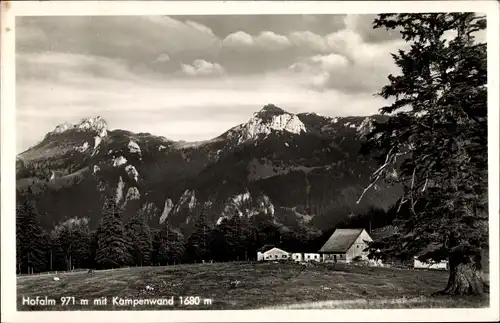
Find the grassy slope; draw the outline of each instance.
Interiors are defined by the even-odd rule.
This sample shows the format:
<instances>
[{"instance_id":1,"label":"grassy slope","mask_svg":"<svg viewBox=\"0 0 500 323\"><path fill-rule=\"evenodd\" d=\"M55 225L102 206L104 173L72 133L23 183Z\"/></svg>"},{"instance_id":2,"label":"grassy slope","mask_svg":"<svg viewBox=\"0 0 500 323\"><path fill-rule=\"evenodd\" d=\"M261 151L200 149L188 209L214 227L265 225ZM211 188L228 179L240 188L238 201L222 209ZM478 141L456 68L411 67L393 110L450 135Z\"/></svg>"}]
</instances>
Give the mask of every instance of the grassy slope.
<instances>
[{"instance_id":1,"label":"grassy slope","mask_svg":"<svg viewBox=\"0 0 500 323\"><path fill-rule=\"evenodd\" d=\"M53 281L53 275L17 277L17 290L18 310L78 310L174 309L168 306L139 306L134 308L110 305L111 297L116 296L130 298L154 298L175 296L178 305L177 296L195 296L212 299L212 306L185 306L175 309L246 309L269 308L379 308L410 307L478 307L487 306L487 299L427 298L432 292L443 288L447 281L448 272L359 267L336 264L335 271L322 265L303 268L300 264L245 263L195 264L164 267L146 267L95 272L92 276L84 272L59 274L60 281ZM52 307L37 307L23 306L21 302L23 296L34 297L38 296L56 299L59 305ZM61 306L59 299L64 296L73 296L77 299L84 298L89 300L90 306ZM107 297L109 302L106 307L92 305L93 299ZM231 289L230 282L236 280L241 282L237 288ZM147 285L153 287L154 291L145 291Z\"/></svg>"}]
</instances>

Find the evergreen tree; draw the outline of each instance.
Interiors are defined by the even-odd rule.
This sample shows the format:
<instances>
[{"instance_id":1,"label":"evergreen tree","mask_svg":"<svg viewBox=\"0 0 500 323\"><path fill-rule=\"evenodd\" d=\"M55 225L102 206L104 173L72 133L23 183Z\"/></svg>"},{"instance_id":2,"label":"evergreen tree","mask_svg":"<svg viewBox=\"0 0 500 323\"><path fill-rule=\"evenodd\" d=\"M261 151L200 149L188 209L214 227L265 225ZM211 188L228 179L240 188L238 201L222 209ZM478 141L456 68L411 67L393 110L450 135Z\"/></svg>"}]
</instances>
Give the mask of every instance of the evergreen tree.
<instances>
[{"instance_id":1,"label":"evergreen tree","mask_svg":"<svg viewBox=\"0 0 500 323\"><path fill-rule=\"evenodd\" d=\"M219 224L210 231L210 244L209 248L213 259L219 261L225 261L236 260L238 256L238 248L240 248L241 240L238 234L237 228L233 219L223 219Z\"/></svg>"},{"instance_id":2,"label":"evergreen tree","mask_svg":"<svg viewBox=\"0 0 500 323\"><path fill-rule=\"evenodd\" d=\"M88 218L71 218L62 223L54 228L51 234L54 244L53 249L57 252L62 252L64 256L64 261L66 265L66 270L71 270L75 268L81 268L86 266L89 258L90 232L88 224ZM54 250L51 250L53 258Z\"/></svg>"},{"instance_id":3,"label":"evergreen tree","mask_svg":"<svg viewBox=\"0 0 500 323\"><path fill-rule=\"evenodd\" d=\"M55 235L56 232L53 229L50 234L50 244L48 252L48 270L53 271L63 271L68 269L67 258L65 253L61 245L61 241L58 236Z\"/></svg>"},{"instance_id":4,"label":"evergreen tree","mask_svg":"<svg viewBox=\"0 0 500 323\"><path fill-rule=\"evenodd\" d=\"M101 220L99 231L97 238L96 262L98 267L103 268L118 268L126 264L129 257L123 226L119 211L113 198L108 198L104 205L103 216Z\"/></svg>"},{"instance_id":5,"label":"evergreen tree","mask_svg":"<svg viewBox=\"0 0 500 323\"><path fill-rule=\"evenodd\" d=\"M151 264L152 248L153 250L152 242L152 238L151 231L142 212L138 212L136 215L131 218L130 222L126 225L126 229L127 241L129 247L130 253L132 256L133 264L141 266L146 266Z\"/></svg>"},{"instance_id":6,"label":"evergreen tree","mask_svg":"<svg viewBox=\"0 0 500 323\"><path fill-rule=\"evenodd\" d=\"M187 251L191 260L207 260L211 257L210 248L211 243L210 238L211 227L207 224L207 215L206 208L203 208L194 226L193 232L189 237L187 243Z\"/></svg>"},{"instance_id":7,"label":"evergreen tree","mask_svg":"<svg viewBox=\"0 0 500 323\"><path fill-rule=\"evenodd\" d=\"M47 263L46 254L49 243L49 238L47 234L43 229L39 223L38 214L33 196L30 195L26 197L20 197L20 202L16 208L16 248L17 270L21 273L27 273L40 272L47 269Z\"/></svg>"},{"instance_id":8,"label":"evergreen tree","mask_svg":"<svg viewBox=\"0 0 500 323\"><path fill-rule=\"evenodd\" d=\"M250 244L251 232L250 228L250 224L247 217L243 217L238 216L230 218L229 222L231 229L232 237L236 258L233 257L234 260L248 260L249 256L249 252L248 248Z\"/></svg>"},{"instance_id":9,"label":"evergreen tree","mask_svg":"<svg viewBox=\"0 0 500 323\"><path fill-rule=\"evenodd\" d=\"M167 223L162 229L158 231L154 234L152 259L154 264L165 265L179 263L184 259L185 253L184 239L181 233L177 231L170 229Z\"/></svg>"},{"instance_id":10,"label":"evergreen tree","mask_svg":"<svg viewBox=\"0 0 500 323\"><path fill-rule=\"evenodd\" d=\"M402 36L411 46L409 50L393 54L394 61L401 69L402 75L388 77L389 83L380 92L381 97L394 99L394 103L381 109L381 113L389 116L388 122L376 125L368 140L364 151L374 153L381 166L373 175L374 179L367 189L381 178L402 184L405 190L399 208L407 210L398 214L395 222L400 233L371 246L402 257L416 254L426 250L432 251L420 258L431 257L436 260L448 257L450 266L450 276L448 284L442 294L482 294L484 285L479 274L481 250L488 245L487 186L487 93L486 44L475 42L474 34L486 28L486 20L471 13L432 13L427 14L382 14L374 22L374 28L399 29ZM451 40L446 40L445 35L453 35Z\"/></svg>"}]
</instances>

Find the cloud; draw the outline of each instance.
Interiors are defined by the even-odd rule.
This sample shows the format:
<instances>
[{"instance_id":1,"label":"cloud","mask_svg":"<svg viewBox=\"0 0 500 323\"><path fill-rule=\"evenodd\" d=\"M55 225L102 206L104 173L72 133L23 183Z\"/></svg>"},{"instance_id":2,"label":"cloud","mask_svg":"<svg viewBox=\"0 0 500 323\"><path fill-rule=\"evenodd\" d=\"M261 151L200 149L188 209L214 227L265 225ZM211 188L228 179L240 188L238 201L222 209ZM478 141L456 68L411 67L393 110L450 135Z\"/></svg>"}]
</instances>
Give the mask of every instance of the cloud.
<instances>
[{"instance_id":1,"label":"cloud","mask_svg":"<svg viewBox=\"0 0 500 323\"><path fill-rule=\"evenodd\" d=\"M176 19L186 21L195 21L208 27L218 36L222 39L236 31L241 31L251 35L258 35L262 32L269 31L282 35L287 35L292 32L309 31L316 34L323 35L344 28L344 15L314 14L316 15L307 14L301 15L293 14L287 15L272 14L268 15L227 15L223 17L219 15L204 15L176 16Z\"/></svg>"},{"instance_id":2,"label":"cloud","mask_svg":"<svg viewBox=\"0 0 500 323\"><path fill-rule=\"evenodd\" d=\"M191 27L202 32L212 36L215 36L212 30L208 27L202 24L193 21L189 21L189 20L185 22L186 25Z\"/></svg>"},{"instance_id":3,"label":"cloud","mask_svg":"<svg viewBox=\"0 0 500 323\"><path fill-rule=\"evenodd\" d=\"M389 30L384 29L386 28L381 28L373 29L373 22L377 15L373 14L366 14L364 15L346 15L344 19L345 29L351 30L359 35L365 41L369 43L378 43L388 41L402 38L399 32L399 29Z\"/></svg>"},{"instance_id":4,"label":"cloud","mask_svg":"<svg viewBox=\"0 0 500 323\"><path fill-rule=\"evenodd\" d=\"M131 64L153 64L162 53L174 59L178 56L184 57L188 53L193 53L198 56L211 55L217 52L220 45L220 39L207 27L199 23L191 21L185 22L166 16L74 16L70 17L19 17L16 21L16 47L19 52L33 52L48 51L79 54L84 53L95 56L127 60Z\"/></svg>"},{"instance_id":5,"label":"cloud","mask_svg":"<svg viewBox=\"0 0 500 323\"><path fill-rule=\"evenodd\" d=\"M288 48L291 44L290 40L286 36L280 35L270 31L264 31L259 34L255 39L256 45L266 49L273 50L282 50Z\"/></svg>"},{"instance_id":6,"label":"cloud","mask_svg":"<svg viewBox=\"0 0 500 323\"><path fill-rule=\"evenodd\" d=\"M221 65L217 63L212 63L201 59L197 59L191 64L182 64L182 70L186 75L191 76L201 76L218 75L222 75L225 73L225 69Z\"/></svg>"},{"instance_id":7,"label":"cloud","mask_svg":"<svg viewBox=\"0 0 500 323\"><path fill-rule=\"evenodd\" d=\"M325 36L325 40L330 50L350 58L351 56L356 55L356 52L361 49L359 48L363 45L363 41L360 35L353 31L348 29L344 29L334 33L329 34ZM361 54L367 54L366 52Z\"/></svg>"},{"instance_id":8,"label":"cloud","mask_svg":"<svg viewBox=\"0 0 500 323\"><path fill-rule=\"evenodd\" d=\"M324 52L328 50L328 46L324 38L324 37L309 31L298 31L296 32L290 33L289 38L294 45L301 48L306 48L319 52Z\"/></svg>"},{"instance_id":9,"label":"cloud","mask_svg":"<svg viewBox=\"0 0 500 323\"><path fill-rule=\"evenodd\" d=\"M285 36L277 34L271 31L262 31L259 35L255 36L250 35L242 31L237 31L237 32L230 34L222 41L222 45L228 48L234 49L249 50L249 49L277 51L285 49L292 45L291 41Z\"/></svg>"},{"instance_id":10,"label":"cloud","mask_svg":"<svg viewBox=\"0 0 500 323\"><path fill-rule=\"evenodd\" d=\"M318 55L310 57L305 60L294 63L288 67L289 69L296 72L309 73L317 73L323 71L333 71L339 68L345 68L348 66L349 62L344 56L336 54L330 54L326 55Z\"/></svg>"},{"instance_id":11,"label":"cloud","mask_svg":"<svg viewBox=\"0 0 500 323\"><path fill-rule=\"evenodd\" d=\"M233 48L237 49L241 47L249 47L253 45L254 41L252 36L242 31L238 31L228 35L222 42L222 45L229 48Z\"/></svg>"},{"instance_id":12,"label":"cloud","mask_svg":"<svg viewBox=\"0 0 500 323\"><path fill-rule=\"evenodd\" d=\"M399 70L392 60L390 53L409 46L400 40L381 43L366 43L356 34L348 30L343 30L326 36L327 41L333 53L307 57L291 64L288 69L289 72L300 74L303 78L304 85L322 91L329 89L335 89L348 93L377 93L387 82L387 75L392 74L397 74Z\"/></svg>"},{"instance_id":13,"label":"cloud","mask_svg":"<svg viewBox=\"0 0 500 323\"><path fill-rule=\"evenodd\" d=\"M170 56L167 54L163 53L159 55L156 59L157 62L165 62L170 60Z\"/></svg>"},{"instance_id":14,"label":"cloud","mask_svg":"<svg viewBox=\"0 0 500 323\"><path fill-rule=\"evenodd\" d=\"M105 57L89 55L68 53L43 51L39 53L16 53L16 76L17 80L22 81L28 79L40 79L50 81L64 78L68 75L78 75L84 73L92 76L96 78L117 79L138 80L139 74L147 72L137 65L130 66L123 59L113 59ZM66 81L74 83L78 81L78 77L73 78L69 77Z\"/></svg>"}]
</instances>

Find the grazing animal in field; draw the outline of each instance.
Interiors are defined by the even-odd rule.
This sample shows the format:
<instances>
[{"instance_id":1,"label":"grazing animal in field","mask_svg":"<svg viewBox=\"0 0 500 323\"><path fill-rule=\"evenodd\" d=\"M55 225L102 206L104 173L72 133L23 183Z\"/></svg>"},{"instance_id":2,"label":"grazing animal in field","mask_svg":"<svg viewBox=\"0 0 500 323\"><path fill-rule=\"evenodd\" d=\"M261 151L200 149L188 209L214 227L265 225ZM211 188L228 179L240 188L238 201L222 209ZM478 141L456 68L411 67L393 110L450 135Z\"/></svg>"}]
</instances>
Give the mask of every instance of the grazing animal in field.
<instances>
[{"instance_id":1,"label":"grazing animal in field","mask_svg":"<svg viewBox=\"0 0 500 323\"><path fill-rule=\"evenodd\" d=\"M53 277L54 282L55 281L59 281L61 279L58 277Z\"/></svg>"},{"instance_id":2,"label":"grazing animal in field","mask_svg":"<svg viewBox=\"0 0 500 323\"><path fill-rule=\"evenodd\" d=\"M232 289L237 287L240 283L240 282L239 280L235 280L235 281L230 282L230 288Z\"/></svg>"},{"instance_id":3,"label":"grazing animal in field","mask_svg":"<svg viewBox=\"0 0 500 323\"><path fill-rule=\"evenodd\" d=\"M89 269L87 273L90 275L93 275L94 274L94 270L93 269Z\"/></svg>"}]
</instances>

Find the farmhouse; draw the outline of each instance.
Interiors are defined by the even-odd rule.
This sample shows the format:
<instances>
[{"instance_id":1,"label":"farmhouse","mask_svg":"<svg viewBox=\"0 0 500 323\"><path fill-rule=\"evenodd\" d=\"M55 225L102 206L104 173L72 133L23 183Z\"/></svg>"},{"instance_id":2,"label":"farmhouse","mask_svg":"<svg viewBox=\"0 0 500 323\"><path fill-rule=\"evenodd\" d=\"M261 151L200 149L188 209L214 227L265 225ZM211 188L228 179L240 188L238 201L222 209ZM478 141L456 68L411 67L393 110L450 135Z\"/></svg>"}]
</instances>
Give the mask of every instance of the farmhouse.
<instances>
[{"instance_id":1,"label":"farmhouse","mask_svg":"<svg viewBox=\"0 0 500 323\"><path fill-rule=\"evenodd\" d=\"M368 246L367 242L373 241L372 239L364 229L337 229L318 252L322 255L322 262L350 262L355 258L359 256L363 259L367 258L368 253L363 250Z\"/></svg>"},{"instance_id":2,"label":"farmhouse","mask_svg":"<svg viewBox=\"0 0 500 323\"><path fill-rule=\"evenodd\" d=\"M290 255L289 253L281 249L271 246L267 245L263 247L257 252L257 260L260 261L283 260L289 259Z\"/></svg>"}]
</instances>

